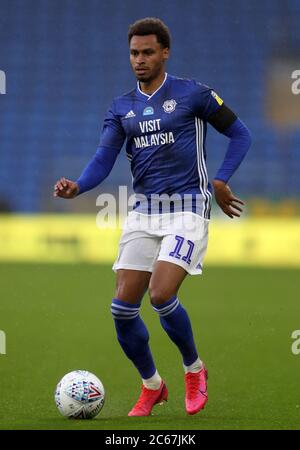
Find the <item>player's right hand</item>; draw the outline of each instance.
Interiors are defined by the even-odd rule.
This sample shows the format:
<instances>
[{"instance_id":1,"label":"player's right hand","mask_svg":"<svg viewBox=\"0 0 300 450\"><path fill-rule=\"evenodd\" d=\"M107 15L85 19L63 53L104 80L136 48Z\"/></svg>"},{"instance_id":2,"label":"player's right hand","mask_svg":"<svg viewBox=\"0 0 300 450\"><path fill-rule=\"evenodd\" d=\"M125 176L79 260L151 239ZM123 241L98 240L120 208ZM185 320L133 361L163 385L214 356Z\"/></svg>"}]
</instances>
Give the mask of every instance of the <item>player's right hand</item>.
<instances>
[{"instance_id":1,"label":"player's right hand","mask_svg":"<svg viewBox=\"0 0 300 450\"><path fill-rule=\"evenodd\" d=\"M53 195L55 197L59 197L69 199L75 198L79 191L79 187L77 183L63 177L59 180L58 180L54 186L54 190Z\"/></svg>"}]
</instances>

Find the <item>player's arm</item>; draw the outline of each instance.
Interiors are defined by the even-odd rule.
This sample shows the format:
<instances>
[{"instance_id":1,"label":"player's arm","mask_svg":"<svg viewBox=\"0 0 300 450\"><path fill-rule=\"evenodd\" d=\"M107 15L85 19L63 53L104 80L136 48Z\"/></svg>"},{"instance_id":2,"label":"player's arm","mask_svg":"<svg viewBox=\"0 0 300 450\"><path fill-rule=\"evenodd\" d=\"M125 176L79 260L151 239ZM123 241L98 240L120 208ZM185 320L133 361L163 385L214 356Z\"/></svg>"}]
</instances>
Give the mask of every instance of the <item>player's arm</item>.
<instances>
[{"instance_id":1,"label":"player's arm","mask_svg":"<svg viewBox=\"0 0 300 450\"><path fill-rule=\"evenodd\" d=\"M231 191L227 183L239 166L244 158L251 144L251 136L249 130L241 120L225 105L223 101L212 89L205 85L195 82L193 93L191 97L191 107L194 114L212 125L216 130L230 138L224 160L213 181L215 197L218 204L226 215L232 218L235 216L239 217L242 210L241 206L245 203L235 196Z\"/></svg>"},{"instance_id":2,"label":"player's arm","mask_svg":"<svg viewBox=\"0 0 300 450\"><path fill-rule=\"evenodd\" d=\"M213 180L213 184L216 201L225 214L232 218L239 217L242 212L241 206L245 203L233 194L228 184L229 180L238 168L245 157L251 145L251 136L250 132L244 123L223 103L220 107L208 117L208 122L218 131L226 136L230 139L225 156L222 164Z\"/></svg>"},{"instance_id":3,"label":"player's arm","mask_svg":"<svg viewBox=\"0 0 300 450\"><path fill-rule=\"evenodd\" d=\"M63 177L57 181L54 187L54 196L69 199L76 197L76 196L92 189L101 184L110 173L119 153L118 149L99 147L98 148L95 155L85 168L77 181L72 181Z\"/></svg>"},{"instance_id":4,"label":"player's arm","mask_svg":"<svg viewBox=\"0 0 300 450\"><path fill-rule=\"evenodd\" d=\"M230 139L225 156L222 164L213 180L214 193L216 201L225 214L232 218L240 216L244 202L233 194L228 184L229 180L238 168L245 157L251 145L251 135L245 124L227 107L223 104L218 111L208 118L208 122L216 129Z\"/></svg>"},{"instance_id":5,"label":"player's arm","mask_svg":"<svg viewBox=\"0 0 300 450\"><path fill-rule=\"evenodd\" d=\"M73 198L81 194L94 188L104 181L111 171L113 167L125 139L125 134L119 120L114 111L114 103L106 115L100 141L100 143L94 156L85 168L79 178L75 182L64 177L57 181L54 187L54 196L69 199Z\"/></svg>"}]
</instances>

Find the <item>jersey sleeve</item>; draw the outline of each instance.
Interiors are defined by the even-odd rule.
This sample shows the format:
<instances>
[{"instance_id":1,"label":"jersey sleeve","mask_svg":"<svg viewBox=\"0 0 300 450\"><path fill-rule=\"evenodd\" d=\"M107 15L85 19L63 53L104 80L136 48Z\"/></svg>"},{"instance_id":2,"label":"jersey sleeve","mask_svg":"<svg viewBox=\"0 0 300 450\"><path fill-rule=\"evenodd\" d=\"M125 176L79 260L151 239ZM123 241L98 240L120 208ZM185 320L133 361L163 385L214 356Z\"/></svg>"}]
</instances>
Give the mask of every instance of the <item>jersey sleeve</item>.
<instances>
[{"instance_id":1,"label":"jersey sleeve","mask_svg":"<svg viewBox=\"0 0 300 450\"><path fill-rule=\"evenodd\" d=\"M191 97L191 107L194 114L198 117L206 121L208 120L209 116L217 111L223 105L223 101L215 91L209 87L200 83L195 82Z\"/></svg>"},{"instance_id":2,"label":"jersey sleeve","mask_svg":"<svg viewBox=\"0 0 300 450\"><path fill-rule=\"evenodd\" d=\"M193 111L196 116L206 121L211 125L218 131L222 133L236 121L237 117L235 113L231 109L226 106L224 102L215 91L208 87L199 83L196 83L197 86L196 91L193 95L192 98Z\"/></svg>"},{"instance_id":3,"label":"jersey sleeve","mask_svg":"<svg viewBox=\"0 0 300 450\"><path fill-rule=\"evenodd\" d=\"M121 149L125 140L126 136L119 117L116 112L115 101L114 101L111 106L107 112L105 117L101 134L100 138L99 147L113 148L119 152Z\"/></svg>"}]
</instances>

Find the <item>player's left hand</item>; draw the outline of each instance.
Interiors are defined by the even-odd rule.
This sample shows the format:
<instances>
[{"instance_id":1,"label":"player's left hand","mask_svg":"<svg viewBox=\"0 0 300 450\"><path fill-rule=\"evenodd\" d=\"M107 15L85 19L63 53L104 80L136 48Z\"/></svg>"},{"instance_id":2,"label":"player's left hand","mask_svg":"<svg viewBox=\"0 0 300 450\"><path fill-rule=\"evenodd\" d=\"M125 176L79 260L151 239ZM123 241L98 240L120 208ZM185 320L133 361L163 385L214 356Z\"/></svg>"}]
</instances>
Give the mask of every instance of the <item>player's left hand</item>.
<instances>
[{"instance_id":1,"label":"player's left hand","mask_svg":"<svg viewBox=\"0 0 300 450\"><path fill-rule=\"evenodd\" d=\"M230 217L230 218L239 217L244 210L238 205L245 205L245 203L240 199L234 196L229 186L224 182L220 180L213 180L213 184L215 197L217 203L226 215Z\"/></svg>"}]
</instances>

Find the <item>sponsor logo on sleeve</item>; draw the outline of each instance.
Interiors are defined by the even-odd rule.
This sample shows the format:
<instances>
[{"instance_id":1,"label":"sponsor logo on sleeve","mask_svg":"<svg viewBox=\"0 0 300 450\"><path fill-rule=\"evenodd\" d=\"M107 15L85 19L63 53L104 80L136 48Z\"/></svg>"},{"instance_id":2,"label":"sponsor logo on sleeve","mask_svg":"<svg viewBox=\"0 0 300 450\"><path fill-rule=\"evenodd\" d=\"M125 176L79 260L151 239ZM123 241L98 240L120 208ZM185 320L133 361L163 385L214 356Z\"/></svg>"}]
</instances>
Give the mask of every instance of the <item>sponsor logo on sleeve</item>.
<instances>
[{"instance_id":1,"label":"sponsor logo on sleeve","mask_svg":"<svg viewBox=\"0 0 300 450\"><path fill-rule=\"evenodd\" d=\"M220 106L223 104L223 100L215 93L217 92L211 91L211 94Z\"/></svg>"}]
</instances>

